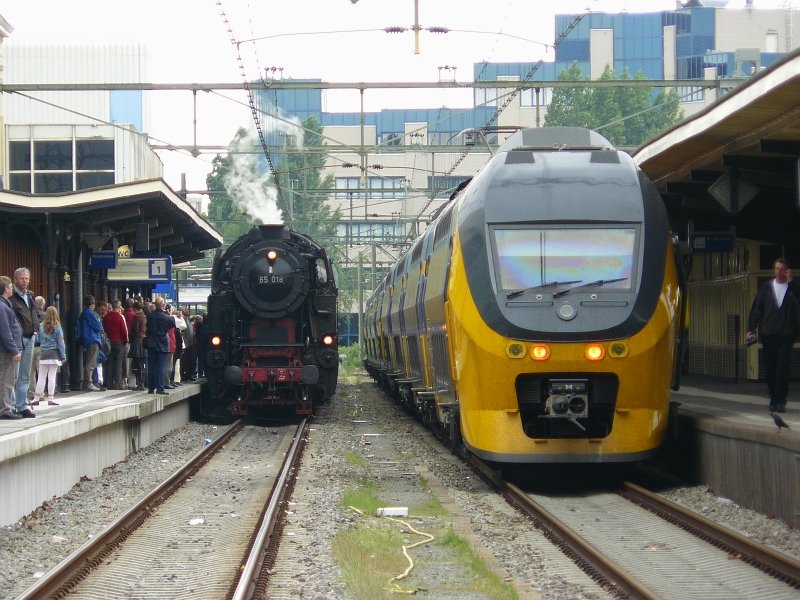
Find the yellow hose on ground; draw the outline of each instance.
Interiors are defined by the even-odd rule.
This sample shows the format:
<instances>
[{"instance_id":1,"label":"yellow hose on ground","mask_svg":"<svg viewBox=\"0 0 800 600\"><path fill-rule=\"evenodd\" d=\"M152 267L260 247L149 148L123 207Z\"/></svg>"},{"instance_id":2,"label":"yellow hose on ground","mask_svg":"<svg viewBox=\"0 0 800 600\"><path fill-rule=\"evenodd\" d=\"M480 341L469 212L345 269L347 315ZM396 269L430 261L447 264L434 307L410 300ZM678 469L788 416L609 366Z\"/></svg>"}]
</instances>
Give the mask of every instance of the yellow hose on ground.
<instances>
[{"instance_id":1,"label":"yellow hose on ground","mask_svg":"<svg viewBox=\"0 0 800 600\"><path fill-rule=\"evenodd\" d=\"M404 555L410 564L403 573L390 579L388 583L388 591L393 593L414 594L416 590L408 590L401 587L397 582L407 576L414 567L414 561L407 551L431 541L436 538L431 534L419 531L403 520L391 517L385 517L390 520L400 523L419 536L424 536L428 539L421 540L411 545L403 545L402 550Z\"/></svg>"}]
</instances>

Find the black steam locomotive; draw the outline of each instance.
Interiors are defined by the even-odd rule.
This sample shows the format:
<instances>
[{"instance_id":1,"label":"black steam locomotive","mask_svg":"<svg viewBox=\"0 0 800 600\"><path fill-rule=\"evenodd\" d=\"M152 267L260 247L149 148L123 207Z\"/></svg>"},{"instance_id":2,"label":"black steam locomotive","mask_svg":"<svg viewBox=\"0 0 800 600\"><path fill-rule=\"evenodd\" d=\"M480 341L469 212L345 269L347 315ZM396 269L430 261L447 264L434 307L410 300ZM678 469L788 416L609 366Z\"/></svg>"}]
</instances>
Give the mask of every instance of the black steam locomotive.
<instances>
[{"instance_id":1,"label":"black steam locomotive","mask_svg":"<svg viewBox=\"0 0 800 600\"><path fill-rule=\"evenodd\" d=\"M283 225L261 225L252 229L215 258L212 275L212 289L208 299L207 326L207 390L201 400L201 416L205 418L223 418L233 416L269 417L287 415L310 415L317 404L329 401L336 389L339 363L338 344L337 289L334 270L325 250L308 237L293 231Z\"/></svg>"}]
</instances>

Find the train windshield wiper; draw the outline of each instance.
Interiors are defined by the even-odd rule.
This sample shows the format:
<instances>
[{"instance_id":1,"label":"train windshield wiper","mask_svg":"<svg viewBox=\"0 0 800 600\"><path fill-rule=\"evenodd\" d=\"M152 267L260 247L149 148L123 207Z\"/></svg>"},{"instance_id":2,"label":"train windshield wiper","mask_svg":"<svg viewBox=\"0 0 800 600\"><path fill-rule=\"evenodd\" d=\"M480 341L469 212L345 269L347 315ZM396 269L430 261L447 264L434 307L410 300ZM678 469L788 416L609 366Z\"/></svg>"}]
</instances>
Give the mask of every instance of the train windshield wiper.
<instances>
[{"instance_id":1,"label":"train windshield wiper","mask_svg":"<svg viewBox=\"0 0 800 600\"><path fill-rule=\"evenodd\" d=\"M528 291L550 287L554 287L562 285L567 285L579 283L583 280L574 280L572 281L556 281L549 283L539 285L517 290L514 290L507 293L507 298L511 298L516 297Z\"/></svg>"},{"instance_id":2,"label":"train windshield wiper","mask_svg":"<svg viewBox=\"0 0 800 600\"><path fill-rule=\"evenodd\" d=\"M587 287L598 287L602 286L606 284L627 280L629 277L620 277L622 278L608 279L601 279L591 282L557 291L553 295L554 298L557 298L566 294L575 289Z\"/></svg>"}]
</instances>

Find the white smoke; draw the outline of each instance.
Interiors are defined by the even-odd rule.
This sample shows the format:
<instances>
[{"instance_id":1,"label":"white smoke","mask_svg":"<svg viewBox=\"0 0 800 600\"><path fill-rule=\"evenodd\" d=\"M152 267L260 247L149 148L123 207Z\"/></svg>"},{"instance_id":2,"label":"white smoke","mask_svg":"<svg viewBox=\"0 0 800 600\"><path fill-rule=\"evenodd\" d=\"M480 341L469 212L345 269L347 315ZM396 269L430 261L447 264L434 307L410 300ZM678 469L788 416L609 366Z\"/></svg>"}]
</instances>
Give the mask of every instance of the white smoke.
<instances>
[{"instance_id":1,"label":"white smoke","mask_svg":"<svg viewBox=\"0 0 800 600\"><path fill-rule=\"evenodd\" d=\"M283 214L277 203L277 191L269 167L265 168L261 143L256 128L252 125L245 136L235 138L228 147L231 158L231 168L224 178L224 186L232 202L234 211L246 214L264 224L280 224L284 223ZM302 146L303 132L298 119L279 119L266 116L262 124L262 130L266 139L272 139L277 136L284 140L287 146Z\"/></svg>"}]
</instances>

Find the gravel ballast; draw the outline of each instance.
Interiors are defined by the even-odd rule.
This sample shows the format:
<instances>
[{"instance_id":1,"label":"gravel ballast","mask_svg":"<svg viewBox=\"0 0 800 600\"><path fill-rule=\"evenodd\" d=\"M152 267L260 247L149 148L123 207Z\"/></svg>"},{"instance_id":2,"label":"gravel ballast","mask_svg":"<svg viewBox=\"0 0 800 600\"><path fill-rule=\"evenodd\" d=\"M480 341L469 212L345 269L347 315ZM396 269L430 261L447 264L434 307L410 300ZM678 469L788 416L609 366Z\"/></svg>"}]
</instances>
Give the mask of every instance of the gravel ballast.
<instances>
[{"instance_id":1,"label":"gravel ballast","mask_svg":"<svg viewBox=\"0 0 800 600\"><path fill-rule=\"evenodd\" d=\"M341 505L342 494L364 475L364 469L345 460L347 453L361 454L367 464L367 473L379 483L379 496L390 505L419 502L424 494L434 495L445 507L457 533L468 540L502 578L514 584L522 598L598 598L607 597L472 473L370 382L363 380L356 384L341 384L334 402L322 408L313 423L289 514L281 551L292 559L276 565L271 598L355 599L343 584L343 576L331 552L334 536L358 523L359 515ZM217 438L222 428L191 423L108 469L99 478L79 482L64 496L52 499L25 518L0 530L0 598L13 598L35 582L38 577L103 528L201 449L207 438ZM664 494L670 499L750 537L800 558L800 533L780 521L743 508L701 486L674 488ZM420 569L413 584L422 590L426 571L433 586L441 584L442 571ZM384 438L381 448L364 441L365 427ZM438 597L421 591L422 597ZM428 481L421 489L420 480Z\"/></svg>"}]
</instances>

